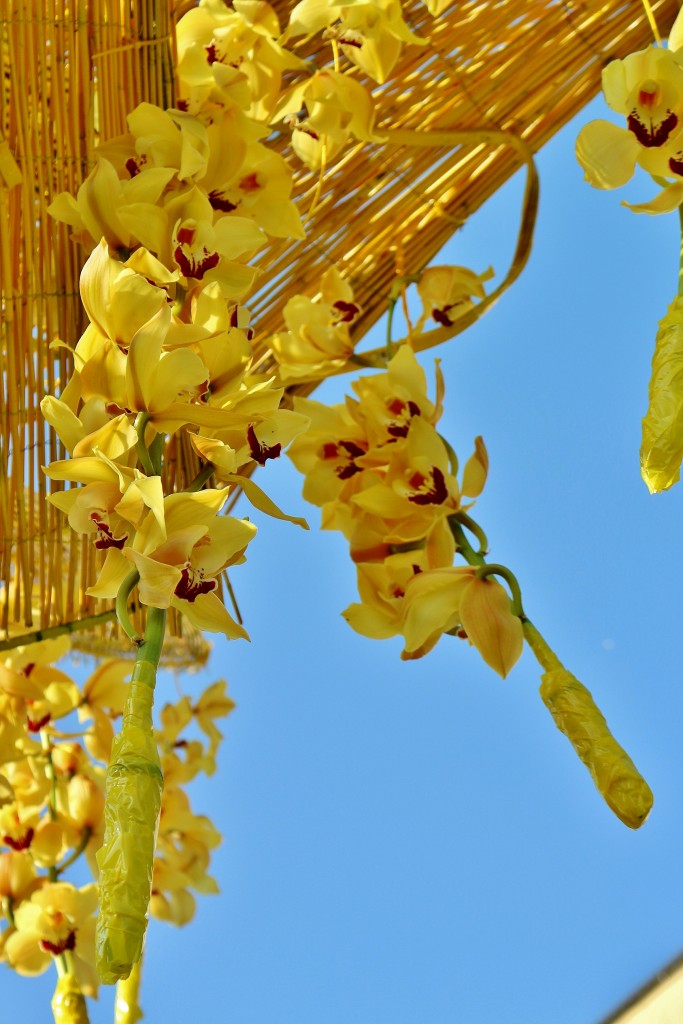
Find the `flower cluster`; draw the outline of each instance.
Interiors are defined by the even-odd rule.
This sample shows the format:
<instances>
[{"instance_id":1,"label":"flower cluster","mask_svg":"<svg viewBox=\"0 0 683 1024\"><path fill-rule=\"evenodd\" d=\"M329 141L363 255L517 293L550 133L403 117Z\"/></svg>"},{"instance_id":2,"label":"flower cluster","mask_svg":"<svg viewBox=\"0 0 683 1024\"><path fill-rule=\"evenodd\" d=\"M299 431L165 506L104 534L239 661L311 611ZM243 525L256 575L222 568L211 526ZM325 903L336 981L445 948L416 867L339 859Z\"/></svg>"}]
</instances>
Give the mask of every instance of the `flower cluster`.
<instances>
[{"instance_id":1,"label":"flower cluster","mask_svg":"<svg viewBox=\"0 0 683 1024\"><path fill-rule=\"evenodd\" d=\"M97 996L98 980L95 968L95 912L97 908L97 886L91 882L79 888L64 878L70 867L83 855L95 879L98 875L95 856L103 839L104 773L113 734L113 722L121 715L128 690L129 662L113 659L100 664L81 687L53 663L68 653L69 640L62 638L14 648L0 665L0 707L3 725L0 739L0 893L5 928L0 932L0 959L23 975L41 974L56 960L64 962L85 995ZM162 709L157 739L161 747L165 785L150 911L154 917L181 925L192 919L195 901L189 889L204 894L218 891L207 871L211 851L221 840L209 818L193 813L184 787L201 772L212 774L221 737L214 720L228 714L235 705L226 694L224 681L210 686L193 704L187 696ZM196 723L208 738L208 744L185 735ZM77 735L73 732L78 720L82 723Z\"/></svg>"},{"instance_id":2,"label":"flower cluster","mask_svg":"<svg viewBox=\"0 0 683 1024\"><path fill-rule=\"evenodd\" d=\"M322 527L340 530L348 540L357 569L361 602L348 607L343 616L357 632L376 639L402 634L405 644L402 658L419 658L431 650L444 632L468 637L491 666L505 676L522 651L522 632L519 617L513 614L505 588L471 566L453 566L456 547L452 526L469 510L485 484L489 460L481 437L458 480L456 456L435 428L441 414L443 380L437 365L436 401L429 400L425 375L409 346L401 346L384 373L359 379L352 385L357 397L330 408L309 399L296 399L295 408L310 417L311 428L290 447L289 456L305 477L303 496L322 509Z\"/></svg>"}]
</instances>

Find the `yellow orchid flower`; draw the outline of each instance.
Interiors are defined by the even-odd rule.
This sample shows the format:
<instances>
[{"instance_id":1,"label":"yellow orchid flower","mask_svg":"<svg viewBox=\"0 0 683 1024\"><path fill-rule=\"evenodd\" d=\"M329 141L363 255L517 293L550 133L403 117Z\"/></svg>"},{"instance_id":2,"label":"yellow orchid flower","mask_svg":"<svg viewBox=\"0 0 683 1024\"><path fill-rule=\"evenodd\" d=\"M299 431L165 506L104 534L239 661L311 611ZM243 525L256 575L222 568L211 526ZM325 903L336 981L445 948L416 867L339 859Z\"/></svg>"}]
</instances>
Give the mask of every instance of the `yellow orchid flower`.
<instances>
[{"instance_id":1,"label":"yellow orchid flower","mask_svg":"<svg viewBox=\"0 0 683 1024\"><path fill-rule=\"evenodd\" d=\"M215 724L215 719L226 717L235 709L235 703L226 693L227 684L224 680L220 680L205 689L192 708L192 714L200 728L210 740L209 757L212 761L223 736Z\"/></svg>"},{"instance_id":2,"label":"yellow orchid flower","mask_svg":"<svg viewBox=\"0 0 683 1024\"><path fill-rule=\"evenodd\" d=\"M127 182L120 180L113 165L102 157L78 191L76 200L67 192L60 193L48 207L48 212L56 219L70 225L74 230L74 237L90 251L104 237L111 248L128 250L134 248L139 242L135 228L140 211L150 213L176 172L171 168L149 168ZM131 206L137 210L135 216L121 219Z\"/></svg>"},{"instance_id":3,"label":"yellow orchid flower","mask_svg":"<svg viewBox=\"0 0 683 1024\"><path fill-rule=\"evenodd\" d=\"M474 307L473 298L481 300L485 298L484 283L494 277L494 270L490 267L480 275L467 268L455 266L428 267L421 275L417 285L417 289L423 304L423 312L415 326L416 331L422 331L427 319L431 316L434 321L445 327L453 325L458 318Z\"/></svg>"},{"instance_id":4,"label":"yellow orchid flower","mask_svg":"<svg viewBox=\"0 0 683 1024\"><path fill-rule=\"evenodd\" d=\"M358 460L369 451L365 431L351 415L347 406L338 405L329 407L313 400L295 397L294 410L309 419L310 425L306 431L293 442L287 454L295 466L305 477L303 489L303 497L314 505L322 506L341 497L349 491L349 482L353 481L354 490L358 482L357 477L364 472Z\"/></svg>"},{"instance_id":5,"label":"yellow orchid flower","mask_svg":"<svg viewBox=\"0 0 683 1024\"><path fill-rule=\"evenodd\" d=\"M313 300L303 295L294 295L286 304L283 311L287 332L277 333L270 338L270 346L280 366L279 374L283 381L292 381L302 378L311 379L326 375L345 364L354 351L354 343L351 338L350 329L361 313L361 307L355 302L352 288L341 276L336 268L331 268L322 276L320 296Z\"/></svg>"},{"instance_id":6,"label":"yellow orchid flower","mask_svg":"<svg viewBox=\"0 0 683 1024\"><path fill-rule=\"evenodd\" d=\"M240 164L232 172L229 164L215 162L211 169L199 183L202 188L207 191L210 204L216 215L237 213L250 218L271 237L305 238L305 234L297 208L290 198L293 187L293 172L282 156L259 142L251 142L245 145ZM215 131L222 130L215 124L211 126Z\"/></svg>"},{"instance_id":7,"label":"yellow orchid flower","mask_svg":"<svg viewBox=\"0 0 683 1024\"><path fill-rule=\"evenodd\" d=\"M180 272L182 286L187 290L216 281L226 298L239 301L251 287L258 271L239 261L240 256L247 260L265 242L266 236L251 218L232 215L215 220L210 200L201 189L194 187L169 199L163 208L155 208L155 217L145 217L145 210L130 206L120 216L139 234L141 243L169 268Z\"/></svg>"},{"instance_id":8,"label":"yellow orchid flower","mask_svg":"<svg viewBox=\"0 0 683 1024\"><path fill-rule=\"evenodd\" d=\"M68 675L54 666L53 662L64 655L69 649L68 638L62 637L55 640L43 641L14 648L5 655L4 663L0 663L0 689L16 701L15 708L23 717L25 726L30 734L35 734L53 721L67 715L77 707L80 697L76 686Z\"/></svg>"},{"instance_id":9,"label":"yellow orchid flower","mask_svg":"<svg viewBox=\"0 0 683 1024\"><path fill-rule=\"evenodd\" d=\"M132 178L147 166L176 169L179 181L196 180L205 173L209 157L209 145L206 127L195 117L185 112L172 109L165 111L152 104L143 101L126 118L131 133L135 140L135 155L125 164Z\"/></svg>"},{"instance_id":10,"label":"yellow orchid flower","mask_svg":"<svg viewBox=\"0 0 683 1024\"><path fill-rule=\"evenodd\" d=\"M180 276L178 272L171 273L145 249L136 250L136 259L122 263L111 256L106 242L103 238L90 255L83 268L80 278L80 296L90 321L95 324L101 335L110 339L123 349L127 349L138 330L151 319L167 304L169 297L167 290Z\"/></svg>"},{"instance_id":11,"label":"yellow orchid flower","mask_svg":"<svg viewBox=\"0 0 683 1024\"><path fill-rule=\"evenodd\" d=\"M137 444L137 435L129 416L124 413L115 416L108 410L105 396L97 394L84 402L77 416L66 403L50 395L46 396L41 400L40 407L44 418L53 428L72 457L76 458L94 456L97 451L111 459L126 461L126 456Z\"/></svg>"},{"instance_id":12,"label":"yellow orchid flower","mask_svg":"<svg viewBox=\"0 0 683 1024\"><path fill-rule=\"evenodd\" d=\"M349 502L382 521L385 540L391 543L402 543L418 540L426 535L437 520L460 509L460 493L457 481L450 472L448 454L443 442L432 426L420 416L415 416L411 421L407 437L393 445L386 445L357 460L361 466L383 456L386 463L386 472L383 478L353 495Z\"/></svg>"},{"instance_id":13,"label":"yellow orchid flower","mask_svg":"<svg viewBox=\"0 0 683 1024\"><path fill-rule=\"evenodd\" d=\"M65 882L47 882L16 908L14 914L15 929L5 941L4 951L10 964L19 974L31 976L42 973L50 966L53 958L67 952L71 955L75 973L84 995L97 995L98 981L94 966L95 952L95 927L94 914L97 907L97 887L94 883L78 889Z\"/></svg>"},{"instance_id":14,"label":"yellow orchid flower","mask_svg":"<svg viewBox=\"0 0 683 1024\"><path fill-rule=\"evenodd\" d=\"M402 345L388 364L386 372L360 378L352 383L352 387L359 401L347 404L351 414L364 429L372 447L393 443L399 439L407 437L411 422L415 416L421 417L434 426L441 417L444 383L439 361L435 361L436 387L436 403L428 398L426 374L408 345Z\"/></svg>"},{"instance_id":15,"label":"yellow orchid flower","mask_svg":"<svg viewBox=\"0 0 683 1024\"><path fill-rule=\"evenodd\" d=\"M421 572L408 580L403 597L400 630L404 637L405 647L401 655L402 660L414 660L427 654L436 644L444 632L457 631L461 626L461 604L463 595L474 579L476 570L469 566L450 566Z\"/></svg>"},{"instance_id":16,"label":"yellow orchid flower","mask_svg":"<svg viewBox=\"0 0 683 1024\"><path fill-rule=\"evenodd\" d=\"M293 36L318 32L325 28L334 32L345 55L368 75L380 84L384 83L394 66L401 50L401 44L426 45L427 41L415 35L403 19L400 0L345 0L341 3L322 3L318 0L302 0L292 10L286 36ZM335 26L336 21L341 21L341 27Z\"/></svg>"},{"instance_id":17,"label":"yellow orchid flower","mask_svg":"<svg viewBox=\"0 0 683 1024\"><path fill-rule=\"evenodd\" d=\"M653 46L628 56L623 60L613 60L602 71L602 83L606 101L615 112L626 116L626 128L601 120L590 122L579 133L576 144L576 155L590 184L600 189L613 189L631 180L637 163L657 179L674 179L653 201L629 206L635 212L658 213L674 210L683 200L683 56L680 52L683 23L679 16L670 37L669 50Z\"/></svg>"},{"instance_id":18,"label":"yellow orchid flower","mask_svg":"<svg viewBox=\"0 0 683 1024\"><path fill-rule=\"evenodd\" d=\"M382 142L382 136L374 131L374 108L370 93L357 81L331 69L326 68L317 71L307 80L292 87L283 94L272 117L273 122L286 118L292 129L292 146L303 163L313 171L319 170L324 158L327 163L334 158L351 137L364 142ZM305 107L307 115L304 120L298 120L298 113Z\"/></svg>"},{"instance_id":19,"label":"yellow orchid flower","mask_svg":"<svg viewBox=\"0 0 683 1024\"><path fill-rule=\"evenodd\" d=\"M379 639L391 637L403 631L405 612L403 601L409 581L429 570L452 565L455 549L452 534L445 520L438 523L423 547L388 555L381 563L362 563L357 566L358 586L361 602L350 605L342 614L350 626L362 635Z\"/></svg>"},{"instance_id":20,"label":"yellow orchid flower","mask_svg":"<svg viewBox=\"0 0 683 1024\"><path fill-rule=\"evenodd\" d=\"M30 897L31 893L39 887L41 883L36 873L31 854L25 851L17 852L12 851L0 854L0 897L9 900L11 905L17 904Z\"/></svg>"},{"instance_id":21,"label":"yellow orchid flower","mask_svg":"<svg viewBox=\"0 0 683 1024\"><path fill-rule=\"evenodd\" d=\"M30 848L34 839L40 816L40 807L29 806L22 802L15 801L0 807L0 842L15 852L23 852Z\"/></svg>"},{"instance_id":22,"label":"yellow orchid flower","mask_svg":"<svg viewBox=\"0 0 683 1024\"><path fill-rule=\"evenodd\" d=\"M197 628L213 632L223 632L230 638L242 637L248 639L246 631L233 620L216 594L217 577L226 567L243 561L244 551L257 530L249 521L215 515L227 500L228 490L207 489L200 492L168 495L163 500L163 521L159 519L158 510L149 511L137 532L132 545L110 550L97 583L87 591L91 596L113 598L134 564L140 575L139 591L141 604L159 608L173 607L185 614Z\"/></svg>"},{"instance_id":23,"label":"yellow orchid flower","mask_svg":"<svg viewBox=\"0 0 683 1024\"><path fill-rule=\"evenodd\" d=\"M251 0L236 0L229 9L224 3L210 0L187 12L177 25L179 91L195 109L205 107L212 96L221 97L224 102L235 104L255 118L266 119L279 92L282 72L303 67L303 62L284 49L279 41L281 33L278 18L270 4Z\"/></svg>"},{"instance_id":24,"label":"yellow orchid flower","mask_svg":"<svg viewBox=\"0 0 683 1024\"><path fill-rule=\"evenodd\" d=\"M94 548L105 551L121 550L127 541L131 543L136 529L150 508L157 517L162 516L163 494L160 477L146 477L138 471L126 470L100 455L92 459L73 459L51 464L46 470L47 475L55 479L70 479L75 482L82 482L84 486L54 493L48 499L67 515L70 527L77 533L94 535Z\"/></svg>"}]
</instances>

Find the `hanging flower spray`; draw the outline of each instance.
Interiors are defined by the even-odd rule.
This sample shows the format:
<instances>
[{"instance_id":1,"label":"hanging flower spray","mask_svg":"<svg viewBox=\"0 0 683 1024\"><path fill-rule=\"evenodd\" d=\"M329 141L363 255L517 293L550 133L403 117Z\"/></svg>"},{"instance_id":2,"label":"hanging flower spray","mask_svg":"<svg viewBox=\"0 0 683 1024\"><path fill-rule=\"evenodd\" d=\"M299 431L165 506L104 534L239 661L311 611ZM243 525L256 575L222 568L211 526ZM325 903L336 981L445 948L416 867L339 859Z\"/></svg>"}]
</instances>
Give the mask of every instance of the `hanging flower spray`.
<instances>
[{"instance_id":1,"label":"hanging flower spray","mask_svg":"<svg viewBox=\"0 0 683 1024\"><path fill-rule=\"evenodd\" d=\"M437 363L435 396L414 353L455 337L490 307L523 269L531 239L538 187L534 164L526 143L501 131L383 132L376 128L371 89L342 70L342 60L379 85L388 80L403 47L427 42L407 25L399 0L323 5L301 0L283 31L268 3L202 0L177 25L179 103L168 112L142 102L128 116L128 134L100 145L94 167L75 195L54 196L50 211L88 251L79 288L89 324L80 339L61 339L73 352L73 375L41 404L46 419L69 454L44 469L51 480L70 484L50 499L101 555L91 597L113 604L136 657L130 683L127 663L106 661L80 689L53 662L66 653L67 640L16 646L0 671L0 894L6 923L0 956L20 973L39 974L54 962L58 975L53 1017L61 1024L88 1021L84 996L96 996L98 983L118 982L117 1023L139 1020L138 991L147 914L181 925L192 919L195 893L217 891L206 870L219 837L208 818L192 813L184 788L200 772L212 773L220 735L213 721L233 709L222 681L209 688L196 703L185 697L158 712L154 728L155 687L168 615L182 615L196 629L247 639L242 621L224 606L224 572L243 563L256 530L248 519L225 514L238 488L265 514L305 527L305 520L288 515L249 476L288 449L304 478L304 496L322 509L322 527L343 532L357 567L360 600L342 613L354 630L374 639L402 636L406 661L427 655L443 635L467 640L501 677L514 667L526 640L543 668L541 696L611 808L631 828L646 818L653 799L646 783L613 738L589 693L561 664L523 610L519 584L509 568L485 562L488 543L472 512L490 467L482 438L462 469L451 445L438 432L445 386ZM259 252L267 242L306 236L299 206L292 201L292 160L323 176L348 144L454 147L464 142L511 147L528 167L520 240L505 282L487 294L492 273L462 267L402 268L388 295L387 345L371 352L356 351L363 310L341 268L330 267L315 292L290 298L270 342L271 370L255 365L247 298L259 275ZM638 78L635 112L617 142L611 129L588 131L578 148L597 185L612 188L637 161L655 174L678 173L677 120L683 115L683 75L673 53L661 51L608 76L616 105L627 106ZM380 371L353 383L354 398L333 407L284 391L363 366ZM395 304L415 285L424 308L400 344L390 335ZM329 65L314 67L293 51L317 32L330 42ZM76 888L61 878L83 854L99 885ZM193 451L199 469L193 479L179 480L172 471L172 452ZM274 125L291 133L291 160L268 145ZM77 743L55 724L75 713L85 725ZM606 130L624 165L615 170L601 139ZM678 205L675 182L651 205ZM662 328L668 345L680 334L673 319ZM195 723L208 738L208 744L183 732ZM448 5L431 0L425 6L437 18Z\"/></svg>"}]
</instances>

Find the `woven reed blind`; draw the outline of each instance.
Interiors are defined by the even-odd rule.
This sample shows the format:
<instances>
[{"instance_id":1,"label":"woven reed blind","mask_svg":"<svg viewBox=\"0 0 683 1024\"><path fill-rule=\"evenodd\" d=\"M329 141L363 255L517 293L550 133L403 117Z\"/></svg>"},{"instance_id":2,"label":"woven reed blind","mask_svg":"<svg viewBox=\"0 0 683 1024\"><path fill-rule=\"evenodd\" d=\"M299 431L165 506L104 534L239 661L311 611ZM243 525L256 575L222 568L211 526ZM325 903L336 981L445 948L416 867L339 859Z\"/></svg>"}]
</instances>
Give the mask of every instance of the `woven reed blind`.
<instances>
[{"instance_id":1,"label":"woven reed blind","mask_svg":"<svg viewBox=\"0 0 683 1024\"><path fill-rule=\"evenodd\" d=\"M95 143L125 131L125 115L144 99L164 107L173 104L173 22L188 8L153 0L86 0L63 4L48 0L0 0L0 303L3 376L0 391L0 640L106 612L106 606L84 595L97 572L99 553L64 527L60 514L46 502L49 484L39 467L63 455L58 439L44 426L37 406L46 391L56 393L69 372L69 349L49 346L58 339L73 346L85 326L78 296L78 276L85 254L68 240L68 228L51 220L44 211L55 193L76 190L92 166ZM598 91L603 63L648 45L652 36L640 1L552 0L459 0L437 20L416 0L405 4L407 20L418 34L431 37L427 47L406 47L390 83L374 88L378 128L505 130L538 149ZM288 244L275 240L258 258L264 271L250 303L257 357L265 368L271 362L263 339L282 327L281 308L294 292L315 293L323 270L335 263L349 280L364 311L356 333L363 334L383 313L398 264L404 273L416 272L428 263L457 228L521 165L514 149L471 144L439 149L355 144L327 168L306 241ZM303 168L297 172L296 194L302 213L311 208L319 177ZM192 456L178 443L171 469L180 485L197 470ZM679 8L673 0L660 0L652 5L662 34L666 34ZM288 131L278 124L272 139L280 150L288 148ZM202 657L200 645L185 637L188 659ZM292 4L276 0L274 5L284 25ZM180 623L171 621L171 628L180 636Z\"/></svg>"}]
</instances>

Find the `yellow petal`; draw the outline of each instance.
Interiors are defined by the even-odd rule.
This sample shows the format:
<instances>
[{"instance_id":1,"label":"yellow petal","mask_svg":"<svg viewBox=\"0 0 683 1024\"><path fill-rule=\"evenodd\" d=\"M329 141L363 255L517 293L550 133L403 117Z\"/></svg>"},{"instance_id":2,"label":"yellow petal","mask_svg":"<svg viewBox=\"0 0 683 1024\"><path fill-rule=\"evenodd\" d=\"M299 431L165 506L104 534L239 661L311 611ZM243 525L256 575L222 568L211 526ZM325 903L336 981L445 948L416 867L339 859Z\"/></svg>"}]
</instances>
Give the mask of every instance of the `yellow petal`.
<instances>
[{"instance_id":1,"label":"yellow petal","mask_svg":"<svg viewBox=\"0 0 683 1024\"><path fill-rule=\"evenodd\" d=\"M86 590L86 594L95 597L112 599L116 597L123 581L131 570L130 562L126 558L121 551L115 548L109 548L103 567L99 574L95 584Z\"/></svg>"},{"instance_id":2,"label":"yellow petal","mask_svg":"<svg viewBox=\"0 0 683 1024\"><path fill-rule=\"evenodd\" d=\"M487 451L482 437L478 435L475 439L475 451L466 464L463 472L462 485L462 494L471 497L478 497L483 490L487 477L489 464Z\"/></svg>"},{"instance_id":3,"label":"yellow petal","mask_svg":"<svg viewBox=\"0 0 683 1024\"><path fill-rule=\"evenodd\" d=\"M225 474L224 479L229 483L238 484L243 490L245 495L252 505L269 516L290 522L305 529L309 529L307 521L301 517L291 516L283 512L251 478L233 474Z\"/></svg>"},{"instance_id":4,"label":"yellow petal","mask_svg":"<svg viewBox=\"0 0 683 1024\"><path fill-rule=\"evenodd\" d=\"M576 142L576 157L584 170L586 180L596 188L611 189L619 187L627 183L633 175L640 146L634 135L625 128L603 120L596 120L584 126L579 133Z\"/></svg>"},{"instance_id":5,"label":"yellow petal","mask_svg":"<svg viewBox=\"0 0 683 1024\"><path fill-rule=\"evenodd\" d=\"M140 575L140 581L138 585L140 602L145 605L158 608L168 608L171 603L173 593L181 577L181 571L174 566L159 562L147 556L128 548L125 553L129 560L134 563Z\"/></svg>"},{"instance_id":6,"label":"yellow petal","mask_svg":"<svg viewBox=\"0 0 683 1024\"><path fill-rule=\"evenodd\" d=\"M512 613L510 599L504 587L496 581L489 578L475 577L462 593L460 605L461 623L469 638L488 665L504 678L520 657L523 647L523 632L520 618Z\"/></svg>"},{"instance_id":7,"label":"yellow petal","mask_svg":"<svg viewBox=\"0 0 683 1024\"><path fill-rule=\"evenodd\" d=\"M61 401L51 395L47 395L42 400L40 404L41 411L45 419L56 432L71 455L76 444L80 441L84 434L83 425L76 415Z\"/></svg>"},{"instance_id":8,"label":"yellow petal","mask_svg":"<svg viewBox=\"0 0 683 1024\"><path fill-rule=\"evenodd\" d=\"M631 204L624 201L623 205L628 207L631 211L637 213L658 214L671 212L679 207L683 201L683 182L680 181L668 186L659 193L649 203L635 204Z\"/></svg>"},{"instance_id":9,"label":"yellow petal","mask_svg":"<svg viewBox=\"0 0 683 1024\"><path fill-rule=\"evenodd\" d=\"M175 597L171 601L171 606L182 612L197 629L224 633L228 639L235 639L240 638L249 640L249 636L245 629L233 619L221 601L215 593L199 594L193 602L179 600Z\"/></svg>"}]
</instances>

